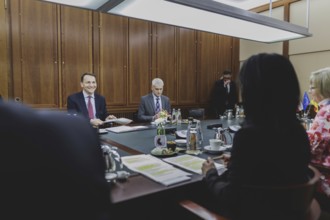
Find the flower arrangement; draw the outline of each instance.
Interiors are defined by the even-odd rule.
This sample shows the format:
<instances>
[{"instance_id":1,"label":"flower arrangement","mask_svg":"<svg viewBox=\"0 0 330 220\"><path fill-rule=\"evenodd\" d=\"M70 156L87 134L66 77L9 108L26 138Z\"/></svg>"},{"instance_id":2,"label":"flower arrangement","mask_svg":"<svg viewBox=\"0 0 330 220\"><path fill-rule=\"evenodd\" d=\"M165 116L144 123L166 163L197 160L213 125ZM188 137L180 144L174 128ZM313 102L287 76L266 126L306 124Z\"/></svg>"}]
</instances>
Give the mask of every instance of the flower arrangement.
<instances>
[{"instance_id":1,"label":"flower arrangement","mask_svg":"<svg viewBox=\"0 0 330 220\"><path fill-rule=\"evenodd\" d=\"M165 110L161 110L159 113L159 117L162 118L163 118L167 119L168 115L168 112Z\"/></svg>"},{"instance_id":2,"label":"flower arrangement","mask_svg":"<svg viewBox=\"0 0 330 220\"><path fill-rule=\"evenodd\" d=\"M155 120L156 125L159 125L157 124L161 123L165 124L168 117L168 114L166 110L161 110L159 113L159 118Z\"/></svg>"}]
</instances>

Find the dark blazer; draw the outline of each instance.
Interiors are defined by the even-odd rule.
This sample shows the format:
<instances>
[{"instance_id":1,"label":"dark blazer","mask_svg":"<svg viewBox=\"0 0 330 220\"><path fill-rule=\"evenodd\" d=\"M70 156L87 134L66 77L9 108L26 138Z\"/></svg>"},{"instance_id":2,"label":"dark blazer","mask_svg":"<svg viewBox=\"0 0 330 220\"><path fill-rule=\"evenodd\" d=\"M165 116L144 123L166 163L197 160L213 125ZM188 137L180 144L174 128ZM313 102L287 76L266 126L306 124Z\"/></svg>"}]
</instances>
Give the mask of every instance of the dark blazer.
<instances>
[{"instance_id":1,"label":"dark blazer","mask_svg":"<svg viewBox=\"0 0 330 220\"><path fill-rule=\"evenodd\" d=\"M68 96L67 101L67 109L70 114L79 114L84 116L84 117L89 119L88 111L86 105L85 98L82 91ZM104 97L96 93L94 93L95 101L96 114L95 114L97 119L98 118L104 121L109 114L108 113L106 107L106 102Z\"/></svg>"},{"instance_id":2,"label":"dark blazer","mask_svg":"<svg viewBox=\"0 0 330 220\"><path fill-rule=\"evenodd\" d=\"M153 95L154 94L150 93L146 95L141 97L140 103L138 111L138 120L141 121L152 121L153 117L156 113L155 110L155 106L154 102ZM166 96L162 95L161 98L162 109L167 111L169 114L171 111L171 107L169 98Z\"/></svg>"},{"instance_id":3,"label":"dark blazer","mask_svg":"<svg viewBox=\"0 0 330 220\"><path fill-rule=\"evenodd\" d=\"M246 216L239 216L241 210L249 206L249 204L253 204L255 198L261 198L262 195L247 196L240 186L245 185L260 185L264 186L277 185L289 185L307 182L309 172L308 167L311 157L309 144L305 129L301 125L298 121L293 124L289 124L284 127L280 131L269 128L251 126L243 128L236 133L234 137L230 160L226 172L219 177L216 170L212 169L206 174L205 181L209 190L216 200L215 204L218 212L232 219L251 219ZM258 204L258 211L263 212L262 204Z\"/></svg>"},{"instance_id":4,"label":"dark blazer","mask_svg":"<svg viewBox=\"0 0 330 220\"><path fill-rule=\"evenodd\" d=\"M218 115L223 115L226 109L234 109L236 104L238 103L238 96L237 87L235 83L236 82L231 81L230 84L230 91L228 94L227 88L224 87L224 80L222 79L215 82L213 90L211 96L211 107L216 117L220 116Z\"/></svg>"},{"instance_id":5,"label":"dark blazer","mask_svg":"<svg viewBox=\"0 0 330 220\"><path fill-rule=\"evenodd\" d=\"M85 119L80 116L71 116L61 112L39 112L16 103L8 103L2 102L0 106L0 138L1 142L0 155L0 169L1 173L0 190L0 200L2 205L0 219L30 219L41 220L45 219L54 220L62 219L66 220L79 219L90 219L105 220L109 219L108 211L111 207L110 198L110 187L104 178L104 162L98 136Z\"/></svg>"}]
</instances>

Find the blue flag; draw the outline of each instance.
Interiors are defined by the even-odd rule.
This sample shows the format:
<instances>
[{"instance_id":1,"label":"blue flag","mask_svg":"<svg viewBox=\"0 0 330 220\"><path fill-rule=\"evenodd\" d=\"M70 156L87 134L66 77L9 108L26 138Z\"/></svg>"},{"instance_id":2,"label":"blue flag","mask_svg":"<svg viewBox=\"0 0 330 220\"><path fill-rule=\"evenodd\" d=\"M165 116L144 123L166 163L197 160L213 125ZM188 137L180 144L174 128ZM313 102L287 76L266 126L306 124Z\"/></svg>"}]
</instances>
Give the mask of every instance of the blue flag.
<instances>
[{"instance_id":1,"label":"blue flag","mask_svg":"<svg viewBox=\"0 0 330 220\"><path fill-rule=\"evenodd\" d=\"M302 102L303 106L303 110L306 110L307 106L311 103L310 102L307 92L305 92L303 98L303 104Z\"/></svg>"}]
</instances>

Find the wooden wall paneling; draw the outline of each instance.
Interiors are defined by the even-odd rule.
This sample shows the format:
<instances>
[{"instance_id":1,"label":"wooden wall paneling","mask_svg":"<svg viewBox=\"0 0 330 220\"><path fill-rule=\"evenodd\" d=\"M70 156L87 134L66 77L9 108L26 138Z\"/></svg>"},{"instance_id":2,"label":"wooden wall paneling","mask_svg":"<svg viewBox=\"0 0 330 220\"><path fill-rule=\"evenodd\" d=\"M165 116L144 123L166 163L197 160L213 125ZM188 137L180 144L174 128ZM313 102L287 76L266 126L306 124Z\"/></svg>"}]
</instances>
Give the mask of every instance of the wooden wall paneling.
<instances>
[{"instance_id":1,"label":"wooden wall paneling","mask_svg":"<svg viewBox=\"0 0 330 220\"><path fill-rule=\"evenodd\" d=\"M101 82L100 88L100 92L106 97L107 105L112 107L121 106L126 106L128 98L127 85L127 56L128 18L124 17L107 14L100 13L100 74L99 85Z\"/></svg>"},{"instance_id":2,"label":"wooden wall paneling","mask_svg":"<svg viewBox=\"0 0 330 220\"><path fill-rule=\"evenodd\" d=\"M20 13L20 0L11 0L10 3L9 7L10 13L10 27L11 45L10 43L11 48L12 60L11 59L12 71L12 75L11 73L12 81L12 86L11 84L12 92L12 98L21 100L23 96L22 85L22 76L21 71L22 73L21 56L21 51L20 46L21 48L20 31L20 22L21 18Z\"/></svg>"},{"instance_id":3,"label":"wooden wall paneling","mask_svg":"<svg viewBox=\"0 0 330 220\"><path fill-rule=\"evenodd\" d=\"M63 107L66 108L67 96L76 92L81 91L80 80L81 75L85 72L93 72L93 36L92 38L93 30L92 11L88 10L84 10L72 7L61 6L61 34L60 38L61 44L61 65L62 83L62 102L64 103Z\"/></svg>"},{"instance_id":4,"label":"wooden wall paneling","mask_svg":"<svg viewBox=\"0 0 330 220\"><path fill-rule=\"evenodd\" d=\"M152 61L152 77L157 77L161 78L164 82L164 89L163 94L169 97L171 101L171 105L177 104L177 81L176 62L177 58L176 49L176 28L173 26L162 24L153 23L153 27L152 34L153 32Z\"/></svg>"},{"instance_id":5,"label":"wooden wall paneling","mask_svg":"<svg viewBox=\"0 0 330 220\"><path fill-rule=\"evenodd\" d=\"M136 111L140 100L141 96L145 95L151 91L151 65L151 50L150 23L146 21L135 19L129 19L128 50L128 64L129 62L128 71L128 84L129 98L128 105L132 106L136 106Z\"/></svg>"},{"instance_id":6,"label":"wooden wall paneling","mask_svg":"<svg viewBox=\"0 0 330 220\"><path fill-rule=\"evenodd\" d=\"M25 103L37 108L56 108L59 106L58 93L58 70L56 62L57 60L57 24L56 5L45 3L38 1L22 1L12 1L11 7L12 19L12 28L13 78L14 97Z\"/></svg>"},{"instance_id":7,"label":"wooden wall paneling","mask_svg":"<svg viewBox=\"0 0 330 220\"><path fill-rule=\"evenodd\" d=\"M98 92L102 94L103 88L103 86L101 74L101 60L100 62L101 57L101 53L100 49L101 45L100 39L101 40L100 34L101 36L101 29L100 18L103 13L101 13L97 11L92 11L92 40L92 58L93 72L97 77L97 87Z\"/></svg>"},{"instance_id":8,"label":"wooden wall paneling","mask_svg":"<svg viewBox=\"0 0 330 220\"><path fill-rule=\"evenodd\" d=\"M9 43L8 34L8 19L7 15L8 7L9 6L5 5L5 0L0 0L0 6L1 4L0 11L0 49L1 47L0 54L0 94L3 99L8 99L9 95L9 84L10 80L9 75L10 67L9 63L10 63L8 47Z\"/></svg>"},{"instance_id":9,"label":"wooden wall paneling","mask_svg":"<svg viewBox=\"0 0 330 220\"><path fill-rule=\"evenodd\" d=\"M232 70L232 37L230 37L222 35L218 35L219 39L219 49L220 53L219 56L218 60L219 58L218 64L219 62L219 66L218 68L220 72L220 75L222 75L223 71L226 70Z\"/></svg>"},{"instance_id":10,"label":"wooden wall paneling","mask_svg":"<svg viewBox=\"0 0 330 220\"><path fill-rule=\"evenodd\" d=\"M231 67L233 79L236 81L238 81L238 77L240 69L240 62L239 55L240 39L236 38L232 38L232 52Z\"/></svg>"},{"instance_id":11,"label":"wooden wall paneling","mask_svg":"<svg viewBox=\"0 0 330 220\"><path fill-rule=\"evenodd\" d=\"M222 39L219 35L206 34L198 35L198 31L135 19L131 19L87 10L37 1L11 0L9 28L11 67L9 75L13 77L7 81L9 93L12 89L12 97L18 97L37 108L65 108L67 95L80 91L80 77L83 72L93 72L97 74L99 86L98 91L107 98L108 107L116 112L130 113L136 109L140 101L140 97L150 92L151 80L157 76L162 78L165 82L164 94L168 95L176 108L180 107L184 109L206 105L209 84L213 81L211 72L213 68L221 72L225 69L236 69L235 57L231 50L230 37ZM214 62L216 52L214 48L219 48L218 60ZM197 48L197 39L201 40L202 44ZM236 48L234 53L238 52L239 44Z\"/></svg>"},{"instance_id":12,"label":"wooden wall paneling","mask_svg":"<svg viewBox=\"0 0 330 220\"><path fill-rule=\"evenodd\" d=\"M196 71L197 66L196 62L197 60L196 31L190 29L182 28L178 28L178 34L177 38L178 44L177 48L178 52L178 68L177 72L178 74L178 105L197 104L197 75Z\"/></svg>"},{"instance_id":13,"label":"wooden wall paneling","mask_svg":"<svg viewBox=\"0 0 330 220\"><path fill-rule=\"evenodd\" d=\"M219 67L219 55L220 51L219 44L218 35L211 33L203 32L199 32L198 39L199 45L198 49L199 49L198 55L199 57L198 62L199 60L198 77L198 86L199 84L198 97L199 103L204 104L208 104L210 99L210 94L216 80L219 79L220 74Z\"/></svg>"},{"instance_id":14,"label":"wooden wall paneling","mask_svg":"<svg viewBox=\"0 0 330 220\"><path fill-rule=\"evenodd\" d=\"M232 71L232 80L236 82L238 92L239 100L240 100L239 82L238 78L239 72L239 43L239 39L226 36L219 36L220 40L220 46L221 54L219 58L220 66L221 64L220 68L222 72L227 69Z\"/></svg>"}]
</instances>

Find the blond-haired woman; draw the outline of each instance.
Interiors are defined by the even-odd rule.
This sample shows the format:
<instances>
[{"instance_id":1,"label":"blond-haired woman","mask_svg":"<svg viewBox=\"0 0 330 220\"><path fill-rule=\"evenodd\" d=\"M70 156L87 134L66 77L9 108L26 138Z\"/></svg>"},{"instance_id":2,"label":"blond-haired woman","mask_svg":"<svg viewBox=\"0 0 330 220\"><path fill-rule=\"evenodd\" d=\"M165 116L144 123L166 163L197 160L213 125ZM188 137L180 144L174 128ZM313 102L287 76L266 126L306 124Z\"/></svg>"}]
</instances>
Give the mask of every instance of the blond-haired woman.
<instances>
[{"instance_id":1,"label":"blond-haired woman","mask_svg":"<svg viewBox=\"0 0 330 220\"><path fill-rule=\"evenodd\" d=\"M326 67L315 71L311 73L310 78L310 85L309 92L311 99L318 103L319 109L315 117L312 125L307 132L310 140L312 157L312 164L318 167L323 175L321 179L320 184L318 190L320 193L320 204L330 212L330 67Z\"/></svg>"}]
</instances>

